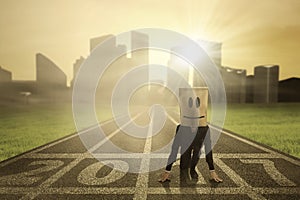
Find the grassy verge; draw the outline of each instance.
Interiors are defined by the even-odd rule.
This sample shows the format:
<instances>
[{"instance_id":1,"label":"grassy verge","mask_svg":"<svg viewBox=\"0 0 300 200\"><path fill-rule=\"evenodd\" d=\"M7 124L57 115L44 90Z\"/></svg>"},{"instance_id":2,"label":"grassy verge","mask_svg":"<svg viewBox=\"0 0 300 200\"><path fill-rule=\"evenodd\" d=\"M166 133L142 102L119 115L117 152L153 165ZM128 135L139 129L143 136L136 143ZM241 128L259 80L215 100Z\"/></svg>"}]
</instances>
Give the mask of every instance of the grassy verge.
<instances>
[{"instance_id":1,"label":"grassy verge","mask_svg":"<svg viewBox=\"0 0 300 200\"><path fill-rule=\"evenodd\" d=\"M1 136L0 145L0 160L3 160L49 142L75 132L75 128L72 115L71 105L5 105L1 105L0 108L0 138Z\"/></svg>"},{"instance_id":2,"label":"grassy verge","mask_svg":"<svg viewBox=\"0 0 300 200\"><path fill-rule=\"evenodd\" d=\"M20 105L10 104L8 105L0 105L0 156L0 161L19 154L34 148L58 139L75 132L76 128L73 119L72 108L72 104L55 104L47 105L43 104L27 105ZM97 112L98 119L102 121L110 118L106 108L103 108L101 112Z\"/></svg>"},{"instance_id":3,"label":"grassy verge","mask_svg":"<svg viewBox=\"0 0 300 200\"><path fill-rule=\"evenodd\" d=\"M289 154L300 158L300 103L284 104L286 103L279 103L277 104L249 104L229 105L227 111L225 124L225 128L239 134L256 141L262 143Z\"/></svg>"}]
</instances>

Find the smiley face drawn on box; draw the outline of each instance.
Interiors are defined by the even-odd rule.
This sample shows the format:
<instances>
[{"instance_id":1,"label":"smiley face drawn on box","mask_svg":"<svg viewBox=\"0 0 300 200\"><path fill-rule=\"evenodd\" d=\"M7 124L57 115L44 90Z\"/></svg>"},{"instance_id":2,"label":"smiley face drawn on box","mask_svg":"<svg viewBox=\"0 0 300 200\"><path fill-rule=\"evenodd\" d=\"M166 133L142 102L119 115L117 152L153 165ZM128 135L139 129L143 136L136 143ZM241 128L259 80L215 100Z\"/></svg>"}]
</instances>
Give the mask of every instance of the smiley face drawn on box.
<instances>
[{"instance_id":1,"label":"smiley face drawn on box","mask_svg":"<svg viewBox=\"0 0 300 200\"><path fill-rule=\"evenodd\" d=\"M181 125L184 126L194 127L203 126L207 126L207 118L208 96L208 88L206 87L199 87L195 88L179 88L179 97L180 111L180 115Z\"/></svg>"}]
</instances>

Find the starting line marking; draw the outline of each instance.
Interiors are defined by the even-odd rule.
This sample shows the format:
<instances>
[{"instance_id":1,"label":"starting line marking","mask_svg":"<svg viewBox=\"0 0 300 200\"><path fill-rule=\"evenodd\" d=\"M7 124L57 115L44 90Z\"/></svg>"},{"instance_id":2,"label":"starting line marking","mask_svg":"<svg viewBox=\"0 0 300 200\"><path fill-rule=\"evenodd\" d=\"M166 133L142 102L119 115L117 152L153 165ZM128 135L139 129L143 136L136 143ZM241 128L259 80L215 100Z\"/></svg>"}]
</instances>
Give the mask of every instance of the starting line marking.
<instances>
[{"instance_id":1,"label":"starting line marking","mask_svg":"<svg viewBox=\"0 0 300 200\"><path fill-rule=\"evenodd\" d=\"M24 158L38 158L42 159L51 158L79 158L77 157L82 156L85 158L105 158L109 159L116 158L150 158L152 159L157 158L161 158L165 159L169 157L169 154L165 153L153 153L149 154L137 153L126 154L128 153L107 153L99 154L101 153L93 154L93 155L89 153L69 153L71 154L63 153L40 153L36 154L29 154L23 157ZM221 153L215 153L214 158L224 158L244 159L251 158L270 159L281 158L282 160L281 156L276 155L267 153ZM177 158L180 158L180 154L177 154Z\"/></svg>"},{"instance_id":2,"label":"starting line marking","mask_svg":"<svg viewBox=\"0 0 300 200\"><path fill-rule=\"evenodd\" d=\"M251 187L251 189L246 187L220 187L216 188L206 187L196 187L192 188L184 187L171 187L167 188L161 187L149 187L144 190L149 194L195 194L195 190L199 194L241 194L239 195L248 194L249 190L250 190L258 194L286 194L284 195L295 194L300 195L300 187L293 187L289 188L285 187L276 187L272 188L264 187ZM66 187L60 188L54 187L50 187L40 192L40 194L134 194L138 188L135 187ZM0 194L13 194L17 195L22 194L26 194L29 192L35 192L37 188L19 187L0 187Z\"/></svg>"}]
</instances>

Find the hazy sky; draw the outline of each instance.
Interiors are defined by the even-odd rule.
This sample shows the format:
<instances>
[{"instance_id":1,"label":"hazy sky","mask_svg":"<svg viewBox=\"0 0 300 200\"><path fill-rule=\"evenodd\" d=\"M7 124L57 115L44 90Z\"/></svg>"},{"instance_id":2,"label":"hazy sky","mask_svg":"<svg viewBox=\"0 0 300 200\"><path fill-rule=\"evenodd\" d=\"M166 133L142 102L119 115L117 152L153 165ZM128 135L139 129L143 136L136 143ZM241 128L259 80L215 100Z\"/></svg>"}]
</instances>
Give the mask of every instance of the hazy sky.
<instances>
[{"instance_id":1,"label":"hazy sky","mask_svg":"<svg viewBox=\"0 0 300 200\"><path fill-rule=\"evenodd\" d=\"M89 39L106 34L116 34L138 28L151 27L169 29L183 33L195 39L199 38L216 41L223 43L222 56L222 65L231 67L247 69L248 74L252 74L254 66L262 64L280 64L280 80L293 76L300 77L300 0L205 0L201 1L149 0L121 0L117 1L109 0L0 0L0 66L13 72L13 79L35 79L35 54L39 52L44 54L57 64L67 75L71 81L73 64L81 55L85 57L89 54Z\"/></svg>"}]
</instances>

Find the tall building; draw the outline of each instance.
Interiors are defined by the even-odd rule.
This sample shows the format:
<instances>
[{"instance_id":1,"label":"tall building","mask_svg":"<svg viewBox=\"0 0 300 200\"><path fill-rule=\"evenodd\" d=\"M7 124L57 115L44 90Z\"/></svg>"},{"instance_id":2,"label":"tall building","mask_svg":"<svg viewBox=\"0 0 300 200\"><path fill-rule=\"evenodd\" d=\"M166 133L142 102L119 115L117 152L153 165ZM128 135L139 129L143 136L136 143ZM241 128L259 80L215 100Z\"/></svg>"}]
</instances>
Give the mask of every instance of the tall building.
<instances>
[{"instance_id":1,"label":"tall building","mask_svg":"<svg viewBox=\"0 0 300 200\"><path fill-rule=\"evenodd\" d=\"M246 77L246 103L253 103L254 96L253 92L254 94L253 90L254 92L254 75L250 75Z\"/></svg>"},{"instance_id":2,"label":"tall building","mask_svg":"<svg viewBox=\"0 0 300 200\"><path fill-rule=\"evenodd\" d=\"M10 71L3 69L0 65L0 83L3 82L11 82L12 80L12 73Z\"/></svg>"},{"instance_id":3,"label":"tall building","mask_svg":"<svg viewBox=\"0 0 300 200\"><path fill-rule=\"evenodd\" d=\"M271 65L267 66L258 66L254 68L254 103L274 103L278 101L278 88L279 70L279 66L277 65Z\"/></svg>"},{"instance_id":4,"label":"tall building","mask_svg":"<svg viewBox=\"0 0 300 200\"><path fill-rule=\"evenodd\" d=\"M116 42L115 36L111 34L107 34L109 35L104 35L99 37L91 38L90 41L90 51L91 53L93 49L97 47L96 46L108 39L110 38L111 39L110 41L112 46L115 46Z\"/></svg>"},{"instance_id":5,"label":"tall building","mask_svg":"<svg viewBox=\"0 0 300 200\"><path fill-rule=\"evenodd\" d=\"M113 62L108 65L105 71L99 80L97 88L97 92L96 96L97 102L106 104L111 102L112 92L114 88L126 73L127 73L133 68L143 64L148 64L149 56L148 49L142 49L135 51L131 52L131 56L125 54L127 47L123 44L117 44L116 36L112 35L107 35L99 37L90 39L90 49L93 50L100 43L108 39L110 39L105 42L105 46L111 48L104 52L98 55L101 56L106 56L116 58ZM144 47L149 47L149 40L148 35L138 32L133 31L129 34L131 34L131 48ZM133 91L122 90L123 96ZM101 59L101 57L97 57L97 59ZM144 100L147 97L143 96Z\"/></svg>"},{"instance_id":6,"label":"tall building","mask_svg":"<svg viewBox=\"0 0 300 200\"><path fill-rule=\"evenodd\" d=\"M73 78L71 82L71 86L73 86L74 82L75 79L81 65L84 61L86 59L83 57L81 55L79 59L76 59L75 63L73 65Z\"/></svg>"},{"instance_id":7,"label":"tall building","mask_svg":"<svg viewBox=\"0 0 300 200\"><path fill-rule=\"evenodd\" d=\"M278 92L278 101L281 102L300 102L300 78L299 78L294 77L283 80L282 79L279 83Z\"/></svg>"},{"instance_id":8,"label":"tall building","mask_svg":"<svg viewBox=\"0 0 300 200\"><path fill-rule=\"evenodd\" d=\"M139 48L142 47L146 47L146 48L138 50L131 52L131 56L136 65L147 64L149 63L149 51L147 47L149 47L149 36L146 34L134 31L132 31L131 34L131 49Z\"/></svg>"},{"instance_id":9,"label":"tall building","mask_svg":"<svg viewBox=\"0 0 300 200\"><path fill-rule=\"evenodd\" d=\"M167 65L169 66L171 70L173 70L179 74L185 81L189 82L189 76L190 68L190 64L189 64L184 60L180 57L179 56L172 53L171 55L170 53L170 58ZM183 47L179 46L171 48L171 51L179 53L178 52L184 51ZM173 77L171 77L168 73L167 77L167 81L170 82Z\"/></svg>"},{"instance_id":10,"label":"tall building","mask_svg":"<svg viewBox=\"0 0 300 200\"><path fill-rule=\"evenodd\" d=\"M245 103L246 101L246 70L241 69L237 69L226 67L221 67L220 70L224 83L226 92L227 100L228 103Z\"/></svg>"},{"instance_id":11,"label":"tall building","mask_svg":"<svg viewBox=\"0 0 300 200\"><path fill-rule=\"evenodd\" d=\"M66 88L67 78L64 72L54 63L48 58L39 52L37 55L36 53L36 80L38 85L42 87L53 88Z\"/></svg>"}]
</instances>

